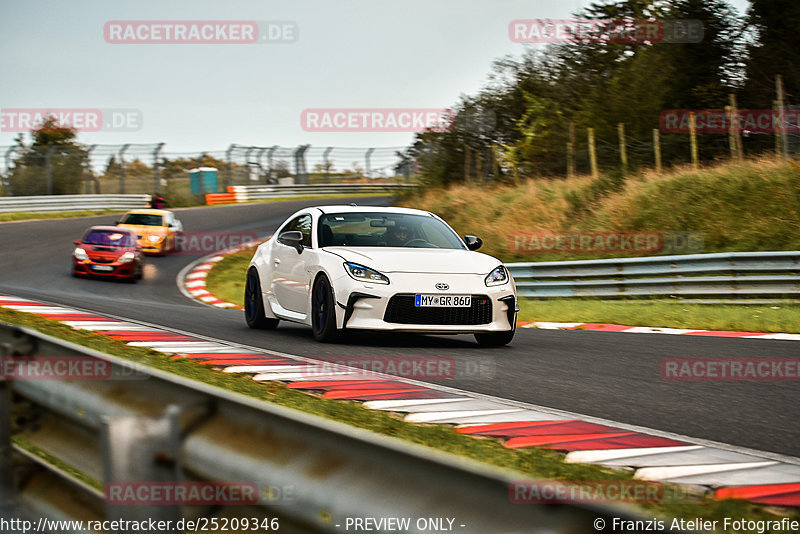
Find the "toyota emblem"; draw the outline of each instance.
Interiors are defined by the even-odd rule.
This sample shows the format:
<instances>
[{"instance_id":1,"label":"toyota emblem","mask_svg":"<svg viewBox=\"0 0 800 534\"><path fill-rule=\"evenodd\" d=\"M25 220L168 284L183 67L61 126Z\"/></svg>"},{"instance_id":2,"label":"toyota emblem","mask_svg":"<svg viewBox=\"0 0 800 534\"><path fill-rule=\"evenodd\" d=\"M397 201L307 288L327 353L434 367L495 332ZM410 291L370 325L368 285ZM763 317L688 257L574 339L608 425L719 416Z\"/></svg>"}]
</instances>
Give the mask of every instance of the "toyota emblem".
<instances>
[{"instance_id":1,"label":"toyota emblem","mask_svg":"<svg viewBox=\"0 0 800 534\"><path fill-rule=\"evenodd\" d=\"M435 285L436 289L444 291L444 290L448 290L450 286L448 284L444 283L438 283L436 284Z\"/></svg>"}]
</instances>

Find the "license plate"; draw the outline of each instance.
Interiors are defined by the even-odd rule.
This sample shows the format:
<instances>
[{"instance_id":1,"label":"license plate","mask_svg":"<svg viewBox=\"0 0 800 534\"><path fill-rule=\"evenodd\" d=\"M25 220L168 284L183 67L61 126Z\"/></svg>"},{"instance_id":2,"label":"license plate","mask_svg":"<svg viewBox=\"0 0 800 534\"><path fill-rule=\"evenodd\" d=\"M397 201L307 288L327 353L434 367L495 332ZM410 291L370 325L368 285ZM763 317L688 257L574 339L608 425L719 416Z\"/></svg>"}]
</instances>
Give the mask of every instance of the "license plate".
<instances>
[{"instance_id":1,"label":"license plate","mask_svg":"<svg viewBox=\"0 0 800 534\"><path fill-rule=\"evenodd\" d=\"M104 272L113 271L113 267L112 266L98 265L92 265L91 268L96 271L102 271Z\"/></svg>"},{"instance_id":2,"label":"license plate","mask_svg":"<svg viewBox=\"0 0 800 534\"><path fill-rule=\"evenodd\" d=\"M471 307L472 295L445 295L423 294L415 294L415 307Z\"/></svg>"}]
</instances>

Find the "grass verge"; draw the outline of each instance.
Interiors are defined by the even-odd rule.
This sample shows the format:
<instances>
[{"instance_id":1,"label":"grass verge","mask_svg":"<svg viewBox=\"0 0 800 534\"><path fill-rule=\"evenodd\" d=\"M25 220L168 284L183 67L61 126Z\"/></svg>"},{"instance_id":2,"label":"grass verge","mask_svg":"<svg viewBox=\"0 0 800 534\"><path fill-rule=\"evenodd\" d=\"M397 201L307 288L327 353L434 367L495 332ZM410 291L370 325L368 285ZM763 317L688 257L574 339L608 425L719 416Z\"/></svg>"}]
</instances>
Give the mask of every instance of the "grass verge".
<instances>
[{"instance_id":1,"label":"grass verge","mask_svg":"<svg viewBox=\"0 0 800 534\"><path fill-rule=\"evenodd\" d=\"M406 423L399 415L366 409L358 402L324 399L317 395L289 389L283 384L275 382L254 382L248 377L223 373L188 359L173 359L151 350L127 346L123 342L85 331L75 330L58 322L28 314L0 308L0 320L7 323L33 328L43 333L181 376L272 403L335 420L339 422L433 448L492 465L514 470L531 479L548 479L568 481L590 481L631 480L630 471L611 470L602 466L565 463L563 453L537 448L515 450L504 447L500 440L493 438L475 438L456 433L451 426ZM742 501L701 499L697 502L674 504L657 503L639 505L645 510L667 517L722 519L729 517L767 520L782 516L800 519L800 511L788 509L775 509ZM36 447L30 451L37 454ZM59 463L60 468L69 467Z\"/></svg>"},{"instance_id":2,"label":"grass verge","mask_svg":"<svg viewBox=\"0 0 800 534\"><path fill-rule=\"evenodd\" d=\"M0 213L0 222L5 222L42 219L57 219L96 216L123 212L126 210L101 210L97 211L87 210L85 211L63 212L16 212Z\"/></svg>"},{"instance_id":3,"label":"grass verge","mask_svg":"<svg viewBox=\"0 0 800 534\"><path fill-rule=\"evenodd\" d=\"M257 246L252 246L228 255L222 260L216 263L208 273L206 279L206 289L221 300L244 306L244 290L247 268Z\"/></svg>"}]
</instances>

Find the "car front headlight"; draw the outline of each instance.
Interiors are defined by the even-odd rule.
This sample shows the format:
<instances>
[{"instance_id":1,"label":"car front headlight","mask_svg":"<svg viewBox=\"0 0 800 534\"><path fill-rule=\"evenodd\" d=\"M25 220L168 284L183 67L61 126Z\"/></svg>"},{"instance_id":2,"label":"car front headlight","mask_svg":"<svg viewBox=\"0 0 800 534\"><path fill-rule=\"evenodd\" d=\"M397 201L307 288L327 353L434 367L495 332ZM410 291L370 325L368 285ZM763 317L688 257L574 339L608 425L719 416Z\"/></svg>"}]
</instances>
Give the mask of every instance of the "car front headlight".
<instances>
[{"instance_id":1,"label":"car front headlight","mask_svg":"<svg viewBox=\"0 0 800 534\"><path fill-rule=\"evenodd\" d=\"M390 284L388 277L377 271L359 264L347 262L344 265L346 271L354 279L365 282L370 282L382 284Z\"/></svg>"},{"instance_id":2,"label":"car front headlight","mask_svg":"<svg viewBox=\"0 0 800 534\"><path fill-rule=\"evenodd\" d=\"M127 263L132 261L135 259L135 255L133 252L129 251L121 255L117 260L121 263Z\"/></svg>"},{"instance_id":3,"label":"car front headlight","mask_svg":"<svg viewBox=\"0 0 800 534\"><path fill-rule=\"evenodd\" d=\"M486 286L496 286L504 284L509 281L509 277L505 267L501 265L496 268L490 273L485 277L485 282Z\"/></svg>"},{"instance_id":4,"label":"car front headlight","mask_svg":"<svg viewBox=\"0 0 800 534\"><path fill-rule=\"evenodd\" d=\"M151 242L156 242L160 241L164 238L163 236L155 235L150 235L146 238Z\"/></svg>"},{"instance_id":5,"label":"car front headlight","mask_svg":"<svg viewBox=\"0 0 800 534\"><path fill-rule=\"evenodd\" d=\"M84 249L80 247L77 247L74 251L74 257L79 260L83 261L89 259L88 255Z\"/></svg>"}]
</instances>

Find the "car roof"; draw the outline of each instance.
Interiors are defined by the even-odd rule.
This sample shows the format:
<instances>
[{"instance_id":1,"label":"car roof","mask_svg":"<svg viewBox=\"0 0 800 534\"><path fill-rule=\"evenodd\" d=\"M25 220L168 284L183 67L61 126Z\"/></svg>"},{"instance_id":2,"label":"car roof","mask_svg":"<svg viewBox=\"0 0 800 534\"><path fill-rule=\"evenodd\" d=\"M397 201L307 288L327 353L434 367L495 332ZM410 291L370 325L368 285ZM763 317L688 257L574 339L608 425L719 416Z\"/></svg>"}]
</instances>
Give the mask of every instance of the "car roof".
<instances>
[{"instance_id":1,"label":"car roof","mask_svg":"<svg viewBox=\"0 0 800 534\"><path fill-rule=\"evenodd\" d=\"M168 210L154 209L136 209L134 210L130 210L125 213L128 214L141 214L162 215L166 215L172 213L172 212Z\"/></svg>"},{"instance_id":2,"label":"car roof","mask_svg":"<svg viewBox=\"0 0 800 534\"><path fill-rule=\"evenodd\" d=\"M411 208L395 207L367 206L337 205L328 205L324 206L318 206L308 209L312 209L316 208L327 214L332 213L364 212L385 213L410 214L430 216L430 212Z\"/></svg>"}]
</instances>

